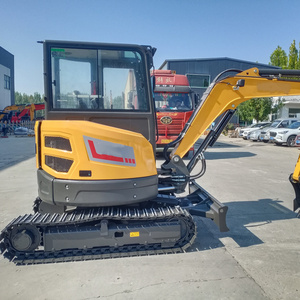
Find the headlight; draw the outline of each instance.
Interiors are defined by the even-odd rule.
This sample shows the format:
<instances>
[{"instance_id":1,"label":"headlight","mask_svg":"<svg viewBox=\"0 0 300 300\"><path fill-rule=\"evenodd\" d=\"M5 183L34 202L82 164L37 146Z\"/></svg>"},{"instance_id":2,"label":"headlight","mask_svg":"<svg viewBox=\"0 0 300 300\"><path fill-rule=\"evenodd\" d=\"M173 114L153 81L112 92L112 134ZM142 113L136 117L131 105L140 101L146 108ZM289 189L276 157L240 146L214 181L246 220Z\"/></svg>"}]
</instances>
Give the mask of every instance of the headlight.
<instances>
[{"instance_id":1,"label":"headlight","mask_svg":"<svg viewBox=\"0 0 300 300\"><path fill-rule=\"evenodd\" d=\"M280 134L284 134L288 133L287 129L286 131L277 132Z\"/></svg>"},{"instance_id":2,"label":"headlight","mask_svg":"<svg viewBox=\"0 0 300 300\"><path fill-rule=\"evenodd\" d=\"M250 134L250 136L255 137L258 135L258 132L254 132Z\"/></svg>"}]
</instances>

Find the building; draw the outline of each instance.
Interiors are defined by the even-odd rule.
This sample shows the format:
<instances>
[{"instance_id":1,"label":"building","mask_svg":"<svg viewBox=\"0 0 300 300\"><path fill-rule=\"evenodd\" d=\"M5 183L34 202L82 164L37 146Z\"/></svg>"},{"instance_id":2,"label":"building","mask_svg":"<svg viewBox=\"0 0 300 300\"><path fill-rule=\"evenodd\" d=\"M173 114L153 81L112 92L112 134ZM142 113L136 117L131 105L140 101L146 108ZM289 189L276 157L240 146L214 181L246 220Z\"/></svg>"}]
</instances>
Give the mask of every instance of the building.
<instances>
[{"instance_id":1,"label":"building","mask_svg":"<svg viewBox=\"0 0 300 300\"><path fill-rule=\"evenodd\" d=\"M159 69L175 70L177 74L183 74L188 76L190 85L193 91L201 97L206 89L216 76L225 70L229 69L244 70L255 67L259 69L281 69L270 65L246 61L224 57L222 58L187 59L166 59ZM293 116L297 114L300 116L300 97L286 97L282 100L284 105L277 114L269 117L273 119L276 117L284 117ZM239 123L238 117L234 116L232 120L233 123ZM226 76L230 75L228 72ZM230 73L235 74L237 73Z\"/></svg>"},{"instance_id":2,"label":"building","mask_svg":"<svg viewBox=\"0 0 300 300\"><path fill-rule=\"evenodd\" d=\"M276 114L273 118L274 120L274 117L287 118L299 118L300 120L300 95L298 96L289 96L281 97L283 104L282 109L281 107L277 115Z\"/></svg>"},{"instance_id":3,"label":"building","mask_svg":"<svg viewBox=\"0 0 300 300\"><path fill-rule=\"evenodd\" d=\"M159 69L175 70L177 74L187 75L192 89L201 96L214 78L218 75L225 70L231 69L240 70L244 70L255 67L262 69L272 68L273 69L281 69L277 67L264 64L223 57L224 58L214 58L192 59L175 59L165 60ZM236 74L235 72L230 74ZM231 73L227 73L226 76L229 74Z\"/></svg>"},{"instance_id":4,"label":"building","mask_svg":"<svg viewBox=\"0 0 300 300\"><path fill-rule=\"evenodd\" d=\"M3 48L1 46L0 48L0 110L4 109L7 106L13 105L15 103L14 92L15 94L14 87L14 56Z\"/></svg>"}]
</instances>

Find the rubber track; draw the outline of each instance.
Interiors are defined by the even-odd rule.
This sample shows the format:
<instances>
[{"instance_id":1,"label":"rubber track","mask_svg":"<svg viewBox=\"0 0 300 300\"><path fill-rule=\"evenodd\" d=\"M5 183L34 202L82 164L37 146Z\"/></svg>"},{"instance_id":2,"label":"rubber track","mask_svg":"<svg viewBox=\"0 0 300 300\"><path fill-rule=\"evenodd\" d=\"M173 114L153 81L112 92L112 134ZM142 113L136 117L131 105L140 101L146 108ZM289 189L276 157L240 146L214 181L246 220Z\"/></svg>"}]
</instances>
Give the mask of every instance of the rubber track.
<instances>
[{"instance_id":1,"label":"rubber track","mask_svg":"<svg viewBox=\"0 0 300 300\"><path fill-rule=\"evenodd\" d=\"M43 214L39 213L33 214L26 214L15 219L2 230L0 237L0 248L3 255L18 265L30 264L51 263L88 260L151 255L181 253L185 251L194 241L196 236L196 229L195 224L190 214L185 210L179 207L169 207L138 209L128 209L112 207L113 208L103 208L83 209L61 214ZM104 220L121 221L141 221L146 223L150 221L166 221L171 218L175 218L180 221L185 223L187 233L171 248L161 248L160 244L148 245L138 245L115 247L102 247L90 249L75 249L46 252L42 250L37 250L33 252L19 252L12 248L9 241L10 232L16 227L24 224L36 226L42 233L45 228L70 225L85 225L91 222Z\"/></svg>"}]
</instances>

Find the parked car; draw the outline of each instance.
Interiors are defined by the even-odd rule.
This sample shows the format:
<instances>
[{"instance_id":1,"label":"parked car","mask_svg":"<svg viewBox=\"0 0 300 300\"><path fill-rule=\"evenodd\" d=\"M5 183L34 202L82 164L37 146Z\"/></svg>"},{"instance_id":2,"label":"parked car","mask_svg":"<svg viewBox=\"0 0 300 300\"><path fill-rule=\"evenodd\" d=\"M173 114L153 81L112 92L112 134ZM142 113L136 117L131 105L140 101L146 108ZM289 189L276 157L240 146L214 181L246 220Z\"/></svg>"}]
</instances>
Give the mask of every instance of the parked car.
<instances>
[{"instance_id":1,"label":"parked car","mask_svg":"<svg viewBox=\"0 0 300 300\"><path fill-rule=\"evenodd\" d=\"M294 146L295 142L295 139L298 134L300 134L300 120L299 122L295 122L287 127L288 128L281 129L283 128L271 129L270 132L270 140L274 140L274 143L277 145L287 144L287 146Z\"/></svg>"},{"instance_id":2,"label":"parked car","mask_svg":"<svg viewBox=\"0 0 300 300\"><path fill-rule=\"evenodd\" d=\"M250 132L255 130L261 128L267 124L271 124L267 122L261 122L259 123L253 124L247 127L240 130L240 137L244 138L242 139L247 139L247 137Z\"/></svg>"},{"instance_id":3,"label":"parked car","mask_svg":"<svg viewBox=\"0 0 300 300\"><path fill-rule=\"evenodd\" d=\"M267 123L267 124L259 129L254 130L250 132L249 133L247 137L249 140L256 141L260 141L260 137L262 130L263 132L265 128L270 127L270 124L272 123Z\"/></svg>"},{"instance_id":4,"label":"parked car","mask_svg":"<svg viewBox=\"0 0 300 300\"><path fill-rule=\"evenodd\" d=\"M260 135L260 140L266 143L269 142L270 138L270 133L269 133L271 129L280 128L286 128L293 123L300 121L299 119L295 118L282 118L274 120L270 126L265 128L262 131Z\"/></svg>"},{"instance_id":5,"label":"parked car","mask_svg":"<svg viewBox=\"0 0 300 300\"><path fill-rule=\"evenodd\" d=\"M26 136L30 135L32 136L35 134L34 130L26 128L27 127L17 127L16 129L15 127L14 134L14 135L19 136Z\"/></svg>"}]
</instances>

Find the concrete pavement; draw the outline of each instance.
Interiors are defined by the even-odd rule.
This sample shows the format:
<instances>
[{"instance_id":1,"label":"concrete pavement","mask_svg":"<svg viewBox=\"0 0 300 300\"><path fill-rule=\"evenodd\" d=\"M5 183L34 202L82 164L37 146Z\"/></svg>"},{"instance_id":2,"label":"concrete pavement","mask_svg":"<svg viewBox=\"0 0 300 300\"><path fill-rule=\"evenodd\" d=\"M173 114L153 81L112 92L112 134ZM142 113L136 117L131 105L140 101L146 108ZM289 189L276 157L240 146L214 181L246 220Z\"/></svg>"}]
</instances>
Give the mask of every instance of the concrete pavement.
<instances>
[{"instance_id":1,"label":"concrete pavement","mask_svg":"<svg viewBox=\"0 0 300 300\"><path fill-rule=\"evenodd\" d=\"M17 266L0 256L0 299L142 299L295 299L300 298L300 221L291 210L294 192L287 178L293 170L300 151L296 149L221 137L219 142L206 152L207 164L207 173L197 181L212 195L229 206L227 221L230 231L221 234L210 220L197 219L198 233L194 245L184 254L115 259L79 262L26 266ZM33 202L37 194L36 176L33 138L11 138L0 140L0 180L1 184L0 213L0 230L14 217L31 212Z\"/></svg>"}]
</instances>

